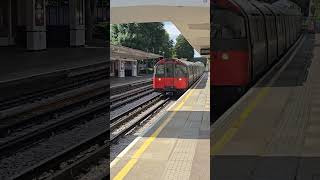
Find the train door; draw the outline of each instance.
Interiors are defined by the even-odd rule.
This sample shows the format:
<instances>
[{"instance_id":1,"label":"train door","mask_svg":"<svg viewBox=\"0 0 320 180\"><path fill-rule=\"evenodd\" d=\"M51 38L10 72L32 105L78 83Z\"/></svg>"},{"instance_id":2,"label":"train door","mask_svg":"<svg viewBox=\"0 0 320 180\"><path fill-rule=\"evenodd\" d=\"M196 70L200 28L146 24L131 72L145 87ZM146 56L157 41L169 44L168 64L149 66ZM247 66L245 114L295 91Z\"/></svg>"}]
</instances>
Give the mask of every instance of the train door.
<instances>
[{"instance_id":1,"label":"train door","mask_svg":"<svg viewBox=\"0 0 320 180\"><path fill-rule=\"evenodd\" d=\"M174 80L175 72L174 74L175 70L175 64L171 63L165 63L165 83L164 81L165 88L174 88Z\"/></svg>"},{"instance_id":2,"label":"train door","mask_svg":"<svg viewBox=\"0 0 320 180\"><path fill-rule=\"evenodd\" d=\"M270 64L272 64L277 58L277 53L278 47L277 38L276 23L275 17L272 15L270 15L269 18L269 22L267 28L269 29L266 31L270 31L270 41L269 39L270 47L269 49L270 53Z\"/></svg>"},{"instance_id":3,"label":"train door","mask_svg":"<svg viewBox=\"0 0 320 180\"><path fill-rule=\"evenodd\" d=\"M291 18L292 30L293 28L292 37L292 43L296 42L295 41L295 39L296 35L295 37L296 33L295 19L295 18L293 15Z\"/></svg>"},{"instance_id":4,"label":"train door","mask_svg":"<svg viewBox=\"0 0 320 180\"><path fill-rule=\"evenodd\" d=\"M252 42L251 40L252 46L251 45L252 53L252 61L251 59L252 65L252 73L253 79L255 79L264 71L267 66L266 52L265 47L265 45L266 47L264 30L262 26L262 19L260 15L255 15L250 17L251 38Z\"/></svg>"},{"instance_id":5,"label":"train door","mask_svg":"<svg viewBox=\"0 0 320 180\"><path fill-rule=\"evenodd\" d=\"M279 52L278 56L280 56L284 53L285 47L285 34L283 23L282 23L283 21L281 16L277 16L277 22L278 38L278 49L279 47L278 52Z\"/></svg>"},{"instance_id":6,"label":"train door","mask_svg":"<svg viewBox=\"0 0 320 180\"><path fill-rule=\"evenodd\" d=\"M284 41L285 46L285 50L287 50L289 47L289 28L287 24L288 19L287 16L283 15L283 21L282 23L284 31L285 43Z\"/></svg>"},{"instance_id":7,"label":"train door","mask_svg":"<svg viewBox=\"0 0 320 180\"><path fill-rule=\"evenodd\" d=\"M211 77L212 85L217 87L220 86L246 86L250 79L249 69L250 64L249 59L249 45L248 36L249 34L246 28L247 23L245 14L243 14L239 11L222 9L217 8L217 10L213 11L212 18L216 20L211 24L211 37L215 43L211 44L212 53L211 57L212 61L210 64L212 72L210 75Z\"/></svg>"},{"instance_id":8,"label":"train door","mask_svg":"<svg viewBox=\"0 0 320 180\"><path fill-rule=\"evenodd\" d=\"M190 66L192 78L192 83L194 83L195 79L195 74L193 65Z\"/></svg>"},{"instance_id":9,"label":"train door","mask_svg":"<svg viewBox=\"0 0 320 180\"><path fill-rule=\"evenodd\" d=\"M191 66L188 66L187 68L188 74L189 85L190 84L192 84L193 77L192 74Z\"/></svg>"},{"instance_id":10,"label":"train door","mask_svg":"<svg viewBox=\"0 0 320 180\"><path fill-rule=\"evenodd\" d=\"M262 36L260 37L264 37L265 40L263 40L265 45L265 51L264 56L266 57L265 60L267 61L267 65L270 65L272 62L272 50L274 42L272 38L272 32L270 24L271 20L271 16L269 14L267 9L259 3L257 3L253 2L252 5L255 6L256 10L257 8L261 14L261 17L259 21L259 31Z\"/></svg>"}]
</instances>

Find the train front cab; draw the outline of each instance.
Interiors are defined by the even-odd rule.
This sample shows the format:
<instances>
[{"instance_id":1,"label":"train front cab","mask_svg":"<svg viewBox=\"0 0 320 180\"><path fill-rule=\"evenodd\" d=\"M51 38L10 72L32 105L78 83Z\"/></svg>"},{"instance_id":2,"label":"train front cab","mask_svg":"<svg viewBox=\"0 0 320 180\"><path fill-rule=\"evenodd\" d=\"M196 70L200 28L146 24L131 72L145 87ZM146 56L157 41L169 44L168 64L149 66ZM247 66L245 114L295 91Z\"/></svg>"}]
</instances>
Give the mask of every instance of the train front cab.
<instances>
[{"instance_id":1,"label":"train front cab","mask_svg":"<svg viewBox=\"0 0 320 180\"><path fill-rule=\"evenodd\" d=\"M216 20L211 25L211 36L212 40L211 49L211 61L210 65L211 71L211 87L213 94L213 103L214 115L219 115L227 108L231 106L244 91L250 80L251 76L250 72L251 64L250 62L251 52L249 48L250 44L247 31L248 27L248 20L246 15L242 9L236 4L231 1L219 0L215 0L213 6L215 7L211 11L211 17Z\"/></svg>"},{"instance_id":2,"label":"train front cab","mask_svg":"<svg viewBox=\"0 0 320 180\"><path fill-rule=\"evenodd\" d=\"M228 4L228 7L221 7L219 2L230 2L228 1L216 1L217 5L214 5L214 9L212 12L212 16L214 20L211 29L211 37L214 43L211 44L212 52L211 57L212 61L211 66L212 71L211 76L212 83L210 83L216 87L221 86L241 86L247 84L250 76L248 73L249 63L249 52L248 45L249 47L246 31L245 18L241 11L239 7L232 4Z\"/></svg>"},{"instance_id":3,"label":"train front cab","mask_svg":"<svg viewBox=\"0 0 320 180\"><path fill-rule=\"evenodd\" d=\"M180 94L186 90L187 90L189 85L189 81L187 69L186 65L175 60L168 60L155 65L155 70L153 80L153 86L154 90L160 92L164 94Z\"/></svg>"}]
</instances>

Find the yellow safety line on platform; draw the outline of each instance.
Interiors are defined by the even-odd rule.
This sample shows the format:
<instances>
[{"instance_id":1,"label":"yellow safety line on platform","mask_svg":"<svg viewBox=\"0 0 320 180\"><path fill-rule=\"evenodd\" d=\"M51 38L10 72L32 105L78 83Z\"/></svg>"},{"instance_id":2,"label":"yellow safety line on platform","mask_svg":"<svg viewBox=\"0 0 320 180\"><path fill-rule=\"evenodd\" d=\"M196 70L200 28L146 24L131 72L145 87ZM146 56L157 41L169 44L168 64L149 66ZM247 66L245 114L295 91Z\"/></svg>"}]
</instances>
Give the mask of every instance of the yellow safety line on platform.
<instances>
[{"instance_id":1,"label":"yellow safety line on platform","mask_svg":"<svg viewBox=\"0 0 320 180\"><path fill-rule=\"evenodd\" d=\"M169 122L176 113L176 112L180 110L181 107L185 104L186 100L190 97L194 90L195 89L191 89L188 93L177 106L173 111L173 112L161 125L140 147L133 155L129 161L118 173L113 179L114 180L121 180L126 176L136 163L137 163L138 159L149 146L155 139L160 133L163 129ZM200 82L202 79L199 81Z\"/></svg>"},{"instance_id":2,"label":"yellow safety line on platform","mask_svg":"<svg viewBox=\"0 0 320 180\"><path fill-rule=\"evenodd\" d=\"M267 95L270 88L271 87L265 87L261 89L255 98L250 103L240 115L239 119L238 120L233 122L231 126L215 144L214 143L210 151L211 153L209 154L214 155L228 142L229 142L239 129L241 126L253 111L260 101Z\"/></svg>"}]
</instances>

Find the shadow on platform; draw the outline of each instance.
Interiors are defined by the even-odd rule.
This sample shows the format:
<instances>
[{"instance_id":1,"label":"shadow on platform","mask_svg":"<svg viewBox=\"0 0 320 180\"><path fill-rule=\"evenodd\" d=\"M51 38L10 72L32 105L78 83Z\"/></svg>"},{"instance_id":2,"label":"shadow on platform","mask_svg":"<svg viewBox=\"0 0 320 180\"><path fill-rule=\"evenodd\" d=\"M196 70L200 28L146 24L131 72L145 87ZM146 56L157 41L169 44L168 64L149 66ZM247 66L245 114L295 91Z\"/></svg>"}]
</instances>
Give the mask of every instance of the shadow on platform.
<instances>
[{"instance_id":1,"label":"shadow on platform","mask_svg":"<svg viewBox=\"0 0 320 180\"><path fill-rule=\"evenodd\" d=\"M211 156L211 179L224 180L318 180L320 177L320 167L319 165L320 157L307 157L285 156L278 155L274 156L256 156L238 155L240 156L232 155L216 155L215 157Z\"/></svg>"}]
</instances>

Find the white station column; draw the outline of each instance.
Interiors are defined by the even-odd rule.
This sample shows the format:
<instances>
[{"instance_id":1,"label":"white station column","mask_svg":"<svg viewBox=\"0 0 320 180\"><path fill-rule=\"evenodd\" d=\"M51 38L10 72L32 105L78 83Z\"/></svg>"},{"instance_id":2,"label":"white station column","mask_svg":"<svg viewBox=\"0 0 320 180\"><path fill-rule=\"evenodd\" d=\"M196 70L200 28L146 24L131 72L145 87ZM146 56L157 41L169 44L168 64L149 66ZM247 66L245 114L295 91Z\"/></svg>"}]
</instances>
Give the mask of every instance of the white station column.
<instances>
[{"instance_id":1,"label":"white station column","mask_svg":"<svg viewBox=\"0 0 320 180\"><path fill-rule=\"evenodd\" d=\"M130 64L132 64L132 76L137 76L137 61L134 61Z\"/></svg>"},{"instance_id":2,"label":"white station column","mask_svg":"<svg viewBox=\"0 0 320 180\"><path fill-rule=\"evenodd\" d=\"M26 0L26 22L27 42L27 49L30 50L41 50L46 49L46 37L45 6L45 0Z\"/></svg>"},{"instance_id":3,"label":"white station column","mask_svg":"<svg viewBox=\"0 0 320 180\"><path fill-rule=\"evenodd\" d=\"M70 18L70 46L84 46L85 44L85 7L84 0L69 0Z\"/></svg>"},{"instance_id":4,"label":"white station column","mask_svg":"<svg viewBox=\"0 0 320 180\"><path fill-rule=\"evenodd\" d=\"M120 60L117 62L119 63L118 68L119 66L118 73L118 77L125 77L125 72L124 61Z\"/></svg>"}]
</instances>

